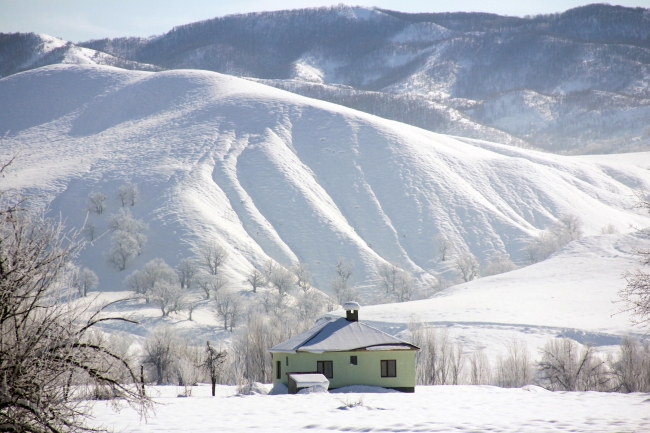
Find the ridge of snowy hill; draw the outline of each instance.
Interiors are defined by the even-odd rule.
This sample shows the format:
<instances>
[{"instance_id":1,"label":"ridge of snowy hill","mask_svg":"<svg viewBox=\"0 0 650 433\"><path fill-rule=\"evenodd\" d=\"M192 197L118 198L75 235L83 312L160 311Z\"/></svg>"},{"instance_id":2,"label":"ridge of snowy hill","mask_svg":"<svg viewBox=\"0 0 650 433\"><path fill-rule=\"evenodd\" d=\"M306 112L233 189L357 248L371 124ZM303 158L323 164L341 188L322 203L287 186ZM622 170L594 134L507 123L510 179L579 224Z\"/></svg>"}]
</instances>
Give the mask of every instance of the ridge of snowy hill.
<instances>
[{"instance_id":1,"label":"ridge of snowy hill","mask_svg":"<svg viewBox=\"0 0 650 433\"><path fill-rule=\"evenodd\" d=\"M11 75L23 71L32 69L51 64L69 64L102 65L113 66L133 70L158 71L162 69L156 66L129 60L88 48L79 46L67 41L47 35L30 33L24 34L19 33L7 34L0 33L0 77Z\"/></svg>"},{"instance_id":2,"label":"ridge of snowy hill","mask_svg":"<svg viewBox=\"0 0 650 433\"><path fill-rule=\"evenodd\" d=\"M160 36L148 38L130 37L94 40L55 49L28 68L80 59L131 69L202 69L263 80L272 85L303 95L341 104L377 115L441 133L449 133L560 153L609 153L650 149L650 132L646 124L650 101L650 15L647 9L595 4L574 8L561 13L521 18L482 13L404 13L374 8L339 6L231 15L179 26ZM41 53L43 43L30 43L37 35L0 35L0 74L5 76L25 69L23 62ZM96 51L86 53L80 47Z\"/></svg>"},{"instance_id":3,"label":"ridge of snowy hill","mask_svg":"<svg viewBox=\"0 0 650 433\"><path fill-rule=\"evenodd\" d=\"M366 299L376 292L378 266L392 262L417 277L423 291L433 275L449 266L439 261L434 245L434 237L442 232L455 244L457 252L472 251L483 265L493 253L507 253L517 263L523 263L523 246L533 237L563 215L574 214L583 219L586 235L596 234L606 224L647 226L650 217L633 209L635 190L650 186L650 154L637 154L632 158L590 159L553 155L486 142L440 135L336 105L307 98L242 79L205 71L138 72L99 66L56 65L21 73L0 80L0 130L12 132L2 143L3 158L20 149L19 157L3 182L6 187L20 188L41 204L49 204L51 215L62 215L69 227L81 227L86 219L96 225L99 236L84 249L80 262L100 275L100 290L123 290L123 277L159 256L174 266L183 258L193 256L202 245L215 240L225 245L231 255L225 270L233 286L242 287L245 274L272 258L286 267L299 261L309 265L317 288L328 292L335 262L343 257L355 266L352 282ZM131 212L149 225L147 244L123 273L110 268L104 256L110 245L108 216L120 210L116 189L127 181L138 185L142 197ZM103 192L108 198L103 215L86 214L87 198L90 192Z\"/></svg>"}]
</instances>

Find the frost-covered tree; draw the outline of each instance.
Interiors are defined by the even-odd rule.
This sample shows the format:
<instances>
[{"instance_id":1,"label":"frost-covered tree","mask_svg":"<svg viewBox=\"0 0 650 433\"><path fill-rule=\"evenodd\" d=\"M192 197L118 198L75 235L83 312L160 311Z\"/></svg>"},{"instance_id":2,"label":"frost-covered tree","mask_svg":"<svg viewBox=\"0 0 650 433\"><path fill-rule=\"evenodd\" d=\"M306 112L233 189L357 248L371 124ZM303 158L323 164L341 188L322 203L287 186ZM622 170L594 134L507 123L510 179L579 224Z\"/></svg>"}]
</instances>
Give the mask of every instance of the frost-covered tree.
<instances>
[{"instance_id":1,"label":"frost-covered tree","mask_svg":"<svg viewBox=\"0 0 650 433\"><path fill-rule=\"evenodd\" d=\"M581 220L577 217L573 215L567 215L562 217L550 226L548 230L542 232L535 238L527 244L524 250L529 263L533 264L544 260L568 243L581 238L583 233Z\"/></svg>"},{"instance_id":2,"label":"frost-covered tree","mask_svg":"<svg viewBox=\"0 0 650 433\"><path fill-rule=\"evenodd\" d=\"M196 278L196 283L201 289L204 293L206 299L210 299L211 294L217 295L227 284L227 280L221 275L215 275L204 273L199 273Z\"/></svg>"},{"instance_id":3,"label":"frost-covered tree","mask_svg":"<svg viewBox=\"0 0 650 433\"><path fill-rule=\"evenodd\" d=\"M537 365L538 383L549 390L576 391L598 390L602 391L606 390L610 379L606 366L606 360L596 354L594 348L590 346L583 346L568 338L557 338L549 341L542 350L542 359Z\"/></svg>"},{"instance_id":4,"label":"frost-covered tree","mask_svg":"<svg viewBox=\"0 0 650 433\"><path fill-rule=\"evenodd\" d=\"M218 380L221 375L224 363L228 352L222 350L218 350L212 346L211 346L209 341L207 341L205 351L203 363L200 366L208 376L210 378L212 395L214 398L215 394L216 386Z\"/></svg>"},{"instance_id":5,"label":"frost-covered tree","mask_svg":"<svg viewBox=\"0 0 650 433\"><path fill-rule=\"evenodd\" d=\"M253 269L248 275L245 282L247 282L251 286L253 293L257 293L257 288L265 286L267 283L262 273L256 269Z\"/></svg>"},{"instance_id":6,"label":"frost-covered tree","mask_svg":"<svg viewBox=\"0 0 650 433\"><path fill-rule=\"evenodd\" d=\"M233 293L221 293L215 296L215 301L217 309L217 315L222 318L224 326L224 330L228 330L229 328L231 332L236 325L238 319L242 312L242 304L238 296Z\"/></svg>"},{"instance_id":7,"label":"frost-covered tree","mask_svg":"<svg viewBox=\"0 0 650 433\"><path fill-rule=\"evenodd\" d=\"M135 293L143 295L149 295L153 290L156 283L161 282L166 282L170 284L179 284L177 276L173 269L161 258L156 258L147 263L141 271L135 271L125 279L125 285L133 290Z\"/></svg>"},{"instance_id":8,"label":"frost-covered tree","mask_svg":"<svg viewBox=\"0 0 650 433\"><path fill-rule=\"evenodd\" d=\"M18 204L2 196L0 203L0 342L0 430L8 432L74 432L97 431L86 424L91 407L86 400L74 396L79 384L86 384L87 389L103 393L109 398L117 397L142 412L150 404L139 386L131 364L104 339L95 338L95 325L109 319L101 309L94 311L86 302L72 303L61 302L68 294L69 271L76 255L81 249L73 234L65 231L62 223L44 219L41 213L23 210ZM113 320L131 321L113 316Z\"/></svg>"},{"instance_id":9,"label":"frost-covered tree","mask_svg":"<svg viewBox=\"0 0 650 433\"><path fill-rule=\"evenodd\" d=\"M507 347L507 353L505 357L501 356L497 357L497 363L495 371L495 385L506 388L518 388L533 383L533 364L525 342L518 340L512 340Z\"/></svg>"},{"instance_id":10,"label":"frost-covered tree","mask_svg":"<svg viewBox=\"0 0 650 433\"><path fill-rule=\"evenodd\" d=\"M307 293L311 290L312 282L312 276L307 264L303 263L299 263L291 267L292 272L294 273L296 284L303 293Z\"/></svg>"},{"instance_id":11,"label":"frost-covered tree","mask_svg":"<svg viewBox=\"0 0 650 433\"><path fill-rule=\"evenodd\" d=\"M205 266L209 273L213 275L218 275L220 269L226 261L228 257L228 253L226 248L216 242L212 242L201 248L199 255L201 263Z\"/></svg>"},{"instance_id":12,"label":"frost-covered tree","mask_svg":"<svg viewBox=\"0 0 650 433\"><path fill-rule=\"evenodd\" d=\"M445 261L449 255L453 252L453 247L451 243L448 239L444 234L441 233L436 236L435 241L436 248L441 258L441 261Z\"/></svg>"},{"instance_id":13,"label":"frost-covered tree","mask_svg":"<svg viewBox=\"0 0 650 433\"><path fill-rule=\"evenodd\" d=\"M490 257L488 264L482 272L483 276L488 276L500 274L504 273L509 272L517 268L515 264L510 260L507 254L496 253Z\"/></svg>"},{"instance_id":14,"label":"frost-covered tree","mask_svg":"<svg viewBox=\"0 0 650 433\"><path fill-rule=\"evenodd\" d=\"M295 275L289 271L285 268L281 266L276 266L271 274L268 278L269 283L273 288L277 290L278 294L284 295L293 289L296 283Z\"/></svg>"},{"instance_id":15,"label":"frost-covered tree","mask_svg":"<svg viewBox=\"0 0 650 433\"><path fill-rule=\"evenodd\" d=\"M96 234L96 225L93 221L89 221L84 225L83 232L88 238L91 242L95 240Z\"/></svg>"},{"instance_id":16,"label":"frost-covered tree","mask_svg":"<svg viewBox=\"0 0 650 433\"><path fill-rule=\"evenodd\" d=\"M117 214L113 214L109 217L108 224L109 229L113 231L120 231L128 233L134 236L143 232L148 229L148 225L133 217L129 209L120 209Z\"/></svg>"},{"instance_id":17,"label":"frost-covered tree","mask_svg":"<svg viewBox=\"0 0 650 433\"><path fill-rule=\"evenodd\" d=\"M385 263L380 266L379 272L380 278L380 284L388 295L394 296L400 303L411 299L414 286L413 278L405 271L398 267L392 264L387 264Z\"/></svg>"},{"instance_id":18,"label":"frost-covered tree","mask_svg":"<svg viewBox=\"0 0 650 433\"><path fill-rule=\"evenodd\" d=\"M93 192L89 194L87 208L88 211L98 214L98 215L102 214L105 209L105 205L106 197L102 192Z\"/></svg>"},{"instance_id":19,"label":"frost-covered tree","mask_svg":"<svg viewBox=\"0 0 650 433\"><path fill-rule=\"evenodd\" d=\"M138 197L139 193L137 186L129 183L130 184L124 184L119 187L117 192L117 196L120 201L122 207L127 205L134 206L137 202Z\"/></svg>"},{"instance_id":20,"label":"frost-covered tree","mask_svg":"<svg viewBox=\"0 0 650 433\"><path fill-rule=\"evenodd\" d=\"M140 250L140 246L137 240L129 234L121 231L116 231L111 238L111 246L109 251L105 255L107 262L122 272L126 268L127 264L139 254Z\"/></svg>"},{"instance_id":21,"label":"frost-covered tree","mask_svg":"<svg viewBox=\"0 0 650 433\"><path fill-rule=\"evenodd\" d=\"M194 261L190 259L185 258L180 261L177 267L177 272L180 283L182 288L188 287L187 288L189 291L196 277L198 270Z\"/></svg>"},{"instance_id":22,"label":"frost-covered tree","mask_svg":"<svg viewBox=\"0 0 650 433\"><path fill-rule=\"evenodd\" d=\"M457 271L464 282L468 282L480 277L479 276L479 272L480 268L478 263L474 255L470 251L462 254L457 257L454 263Z\"/></svg>"},{"instance_id":23,"label":"frost-covered tree","mask_svg":"<svg viewBox=\"0 0 650 433\"><path fill-rule=\"evenodd\" d=\"M97 275L93 271L89 269L84 267L82 270L75 269L72 282L73 287L77 288L81 296L87 296L88 291L93 289L97 287L99 281Z\"/></svg>"},{"instance_id":24,"label":"frost-covered tree","mask_svg":"<svg viewBox=\"0 0 650 433\"><path fill-rule=\"evenodd\" d=\"M353 265L342 258L339 258L335 266L336 277L331 282L332 290L335 294L337 301L341 304L345 302L353 300L356 294L353 289L349 285L349 281L353 273Z\"/></svg>"},{"instance_id":25,"label":"frost-covered tree","mask_svg":"<svg viewBox=\"0 0 650 433\"><path fill-rule=\"evenodd\" d=\"M149 298L161 309L162 317L166 317L172 312L178 312L185 308L185 299L186 293L181 289L180 284L177 279L174 281L165 280L157 281L154 285Z\"/></svg>"},{"instance_id":26,"label":"frost-covered tree","mask_svg":"<svg viewBox=\"0 0 650 433\"><path fill-rule=\"evenodd\" d=\"M154 329L145 339L143 346L145 356L144 363L151 365L155 368L157 382L159 385L170 382L170 378L171 368L175 359L177 358L179 342L175 332L170 328L165 326Z\"/></svg>"}]
</instances>

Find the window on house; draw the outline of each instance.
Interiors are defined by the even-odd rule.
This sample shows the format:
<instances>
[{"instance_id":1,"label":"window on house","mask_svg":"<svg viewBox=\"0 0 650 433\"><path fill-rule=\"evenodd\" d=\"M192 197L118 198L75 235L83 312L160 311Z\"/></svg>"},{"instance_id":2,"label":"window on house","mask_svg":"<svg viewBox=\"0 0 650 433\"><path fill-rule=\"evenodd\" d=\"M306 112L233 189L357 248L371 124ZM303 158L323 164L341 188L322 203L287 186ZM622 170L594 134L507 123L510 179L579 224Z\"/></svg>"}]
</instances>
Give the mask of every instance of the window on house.
<instances>
[{"instance_id":1,"label":"window on house","mask_svg":"<svg viewBox=\"0 0 650 433\"><path fill-rule=\"evenodd\" d=\"M277 361L276 364L276 379L281 379L281 361Z\"/></svg>"},{"instance_id":2,"label":"window on house","mask_svg":"<svg viewBox=\"0 0 650 433\"><path fill-rule=\"evenodd\" d=\"M350 356L350 364L353 365L357 365L357 356Z\"/></svg>"},{"instance_id":3,"label":"window on house","mask_svg":"<svg viewBox=\"0 0 650 433\"><path fill-rule=\"evenodd\" d=\"M288 355L286 358L286 366L290 365L289 364Z\"/></svg>"},{"instance_id":4,"label":"window on house","mask_svg":"<svg viewBox=\"0 0 650 433\"><path fill-rule=\"evenodd\" d=\"M317 361L317 370L318 372L323 374L326 378L333 378L333 361Z\"/></svg>"},{"instance_id":5,"label":"window on house","mask_svg":"<svg viewBox=\"0 0 650 433\"><path fill-rule=\"evenodd\" d=\"M381 377L396 377L396 360L381 360Z\"/></svg>"}]
</instances>

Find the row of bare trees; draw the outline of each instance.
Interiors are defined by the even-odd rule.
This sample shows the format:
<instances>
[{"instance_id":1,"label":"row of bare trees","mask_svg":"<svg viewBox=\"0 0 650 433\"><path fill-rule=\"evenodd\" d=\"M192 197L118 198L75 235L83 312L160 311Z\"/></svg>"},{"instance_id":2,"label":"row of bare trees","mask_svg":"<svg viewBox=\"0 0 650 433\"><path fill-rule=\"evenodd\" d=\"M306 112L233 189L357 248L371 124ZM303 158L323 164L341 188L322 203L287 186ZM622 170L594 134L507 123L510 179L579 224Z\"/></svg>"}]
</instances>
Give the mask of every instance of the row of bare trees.
<instances>
[{"instance_id":1,"label":"row of bare trees","mask_svg":"<svg viewBox=\"0 0 650 433\"><path fill-rule=\"evenodd\" d=\"M509 388L533 384L556 391L650 392L650 341L628 337L623 339L616 354L605 355L596 351L594 347L580 344L568 338L557 338L548 341L540 351L541 358L535 362L523 341L514 340L506 347L506 353L497 357L495 366L491 366L488 357L481 348L466 356L461 342L451 340L446 330L426 327L419 323L414 322L409 325L412 342L422 349L416 356L416 380L419 385L454 385L458 384L491 385Z\"/></svg>"}]
</instances>

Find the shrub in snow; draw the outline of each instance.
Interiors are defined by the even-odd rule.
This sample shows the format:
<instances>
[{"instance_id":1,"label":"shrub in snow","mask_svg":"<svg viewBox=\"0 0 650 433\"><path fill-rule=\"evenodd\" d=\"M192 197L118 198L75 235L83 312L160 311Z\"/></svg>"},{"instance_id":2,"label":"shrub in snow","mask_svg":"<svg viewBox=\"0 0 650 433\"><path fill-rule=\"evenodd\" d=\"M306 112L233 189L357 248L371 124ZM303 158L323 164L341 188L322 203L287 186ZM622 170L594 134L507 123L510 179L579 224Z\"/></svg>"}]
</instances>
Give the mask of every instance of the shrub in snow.
<instances>
[{"instance_id":1,"label":"shrub in snow","mask_svg":"<svg viewBox=\"0 0 650 433\"><path fill-rule=\"evenodd\" d=\"M282 383L278 383L273 386L273 388L269 391L268 395L277 395L288 394L288 387Z\"/></svg>"},{"instance_id":2,"label":"shrub in snow","mask_svg":"<svg viewBox=\"0 0 650 433\"><path fill-rule=\"evenodd\" d=\"M527 244L524 250L529 263L533 264L544 260L568 243L581 238L583 234L582 229L582 223L580 219L573 215L568 215L561 218L550 226L548 230L543 232L536 238Z\"/></svg>"},{"instance_id":3,"label":"shrub in snow","mask_svg":"<svg viewBox=\"0 0 650 433\"><path fill-rule=\"evenodd\" d=\"M491 256L489 260L489 263L482 272L483 276L488 276L500 274L504 273L509 272L517 268L515 264L510 260L507 254L502 254L498 253Z\"/></svg>"}]
</instances>

